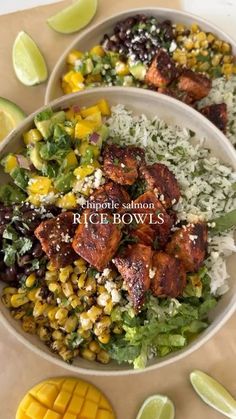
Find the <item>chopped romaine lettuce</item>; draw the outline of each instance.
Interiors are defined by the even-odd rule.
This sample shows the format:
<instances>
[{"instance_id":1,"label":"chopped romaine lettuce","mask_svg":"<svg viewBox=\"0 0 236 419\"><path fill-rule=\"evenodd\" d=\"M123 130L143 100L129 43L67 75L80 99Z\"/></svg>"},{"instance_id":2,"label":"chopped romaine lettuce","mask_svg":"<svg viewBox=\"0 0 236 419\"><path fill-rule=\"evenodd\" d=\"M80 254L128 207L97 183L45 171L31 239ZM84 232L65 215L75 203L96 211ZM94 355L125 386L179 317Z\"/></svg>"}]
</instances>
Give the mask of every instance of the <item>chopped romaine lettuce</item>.
<instances>
[{"instance_id":1,"label":"chopped romaine lettuce","mask_svg":"<svg viewBox=\"0 0 236 419\"><path fill-rule=\"evenodd\" d=\"M26 197L26 196L22 190L16 186L10 184L0 185L0 202L2 202L5 204L20 203L25 201Z\"/></svg>"}]
</instances>

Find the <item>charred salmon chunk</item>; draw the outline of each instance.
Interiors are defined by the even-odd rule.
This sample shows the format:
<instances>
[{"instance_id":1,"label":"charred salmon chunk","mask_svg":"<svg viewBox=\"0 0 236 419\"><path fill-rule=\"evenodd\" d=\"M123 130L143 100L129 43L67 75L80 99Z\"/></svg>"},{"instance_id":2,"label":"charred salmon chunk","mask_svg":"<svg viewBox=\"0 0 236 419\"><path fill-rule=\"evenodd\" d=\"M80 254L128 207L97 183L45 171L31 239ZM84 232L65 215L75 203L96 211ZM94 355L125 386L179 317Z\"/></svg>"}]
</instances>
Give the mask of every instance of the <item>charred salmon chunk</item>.
<instances>
[{"instance_id":1,"label":"charred salmon chunk","mask_svg":"<svg viewBox=\"0 0 236 419\"><path fill-rule=\"evenodd\" d=\"M139 166L145 162L145 154L144 150L138 147L132 146L120 147L114 144L105 146L103 157L103 169L106 176L115 182L122 185L131 185L135 182L138 177L138 170Z\"/></svg>"},{"instance_id":2,"label":"charred salmon chunk","mask_svg":"<svg viewBox=\"0 0 236 419\"><path fill-rule=\"evenodd\" d=\"M152 263L152 269L151 290L154 295L158 297L168 297L175 298L183 294L184 289L186 284L186 272L181 261L170 255L164 252L154 252Z\"/></svg>"},{"instance_id":3,"label":"charred salmon chunk","mask_svg":"<svg viewBox=\"0 0 236 419\"><path fill-rule=\"evenodd\" d=\"M207 249L208 231L207 226L204 222L200 222L195 224L191 224L182 227L173 234L171 241L167 244L166 251L169 254L180 260L183 264L187 272L197 272L203 263L207 253Z\"/></svg>"},{"instance_id":4,"label":"charred salmon chunk","mask_svg":"<svg viewBox=\"0 0 236 419\"><path fill-rule=\"evenodd\" d=\"M146 224L138 224L136 228L130 232L130 236L134 238L139 243L147 245L152 247L155 240L155 236L156 236L155 230L151 228L152 227Z\"/></svg>"},{"instance_id":5,"label":"charred salmon chunk","mask_svg":"<svg viewBox=\"0 0 236 419\"><path fill-rule=\"evenodd\" d=\"M155 244L158 248L164 246L168 241L171 229L173 225L172 217L168 214L166 210L160 201L157 197L153 191L148 191L143 194L133 201L133 207L132 212L134 219L138 225L145 224L155 231Z\"/></svg>"},{"instance_id":6,"label":"charred salmon chunk","mask_svg":"<svg viewBox=\"0 0 236 419\"><path fill-rule=\"evenodd\" d=\"M132 200L131 199L127 191L120 185L111 181L105 184L94 192L90 197L90 199L91 203L100 205L102 208L106 208L107 210L111 210L111 212L114 212L118 210L122 207L122 204L126 204L130 202Z\"/></svg>"},{"instance_id":7,"label":"charred salmon chunk","mask_svg":"<svg viewBox=\"0 0 236 419\"><path fill-rule=\"evenodd\" d=\"M166 208L170 208L179 201L180 197L180 189L177 180L175 176L166 165L160 163L156 163L148 166L143 166L140 171L141 176L143 177L147 185L147 189L153 191L159 195L162 203Z\"/></svg>"},{"instance_id":8,"label":"charred salmon chunk","mask_svg":"<svg viewBox=\"0 0 236 419\"><path fill-rule=\"evenodd\" d=\"M102 213L103 219L100 213L96 213L91 210L86 210L82 215L80 224L76 230L72 246L75 251L79 255L99 271L103 271L114 255L118 248L122 236L120 228L115 225L111 217L108 213Z\"/></svg>"},{"instance_id":9,"label":"charred salmon chunk","mask_svg":"<svg viewBox=\"0 0 236 419\"><path fill-rule=\"evenodd\" d=\"M72 247L72 241L74 234L76 226L74 223L74 214L71 212L64 212L59 215L55 218L41 222L39 226L36 229L34 233L40 242L43 250L51 261L55 268L61 268L67 266L75 260L77 256Z\"/></svg>"},{"instance_id":10,"label":"charred salmon chunk","mask_svg":"<svg viewBox=\"0 0 236 419\"><path fill-rule=\"evenodd\" d=\"M160 49L157 54L154 58L146 74L145 80L148 85L154 86L158 88L160 87L164 87L170 84L177 76L177 69L175 64L168 54L168 53L161 49Z\"/></svg>"},{"instance_id":11,"label":"charred salmon chunk","mask_svg":"<svg viewBox=\"0 0 236 419\"><path fill-rule=\"evenodd\" d=\"M149 271L151 266L152 256L153 253L151 247L140 244L133 244L124 249L122 253L114 258L113 261L117 269L123 278L128 290L129 295L134 308L137 312L140 310L145 300L145 292L149 289L150 285L150 276Z\"/></svg>"},{"instance_id":12,"label":"charred salmon chunk","mask_svg":"<svg viewBox=\"0 0 236 419\"><path fill-rule=\"evenodd\" d=\"M222 104L216 104L210 105L200 109L200 112L207 118L223 132L225 133L226 131L227 122L228 118L227 113L227 107L225 103L220 103Z\"/></svg>"},{"instance_id":13,"label":"charred salmon chunk","mask_svg":"<svg viewBox=\"0 0 236 419\"><path fill-rule=\"evenodd\" d=\"M187 69L183 71L178 80L178 86L177 86L179 90L189 93L193 99L195 101L199 100L203 98L208 95L210 91L212 86L212 82L211 81L207 76L197 73L196 73L191 70Z\"/></svg>"},{"instance_id":14,"label":"charred salmon chunk","mask_svg":"<svg viewBox=\"0 0 236 419\"><path fill-rule=\"evenodd\" d=\"M187 92L181 91L175 87L176 88L168 87L161 87L163 88L158 88L158 92L174 98L183 102L189 105L192 105L194 101L193 97Z\"/></svg>"}]
</instances>

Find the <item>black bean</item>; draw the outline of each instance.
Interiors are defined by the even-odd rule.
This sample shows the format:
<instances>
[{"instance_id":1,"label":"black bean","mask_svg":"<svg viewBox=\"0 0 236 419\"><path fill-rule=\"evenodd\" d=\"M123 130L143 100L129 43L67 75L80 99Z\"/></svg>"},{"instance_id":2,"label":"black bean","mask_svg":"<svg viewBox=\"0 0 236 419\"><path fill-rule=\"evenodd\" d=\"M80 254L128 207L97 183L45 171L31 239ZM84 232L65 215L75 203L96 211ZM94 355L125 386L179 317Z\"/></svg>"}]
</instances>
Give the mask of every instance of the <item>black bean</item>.
<instances>
[{"instance_id":1,"label":"black bean","mask_svg":"<svg viewBox=\"0 0 236 419\"><path fill-rule=\"evenodd\" d=\"M41 245L39 242L37 243L33 246L32 252L32 256L35 258L40 258L44 253Z\"/></svg>"},{"instance_id":2,"label":"black bean","mask_svg":"<svg viewBox=\"0 0 236 419\"><path fill-rule=\"evenodd\" d=\"M9 283L13 282L17 280L17 270L15 266L10 267L6 268L5 272L1 274L1 279L5 282Z\"/></svg>"},{"instance_id":3,"label":"black bean","mask_svg":"<svg viewBox=\"0 0 236 419\"><path fill-rule=\"evenodd\" d=\"M32 258L31 255L27 254L19 258L18 259L18 266L22 267L26 265L30 262Z\"/></svg>"},{"instance_id":4,"label":"black bean","mask_svg":"<svg viewBox=\"0 0 236 419\"><path fill-rule=\"evenodd\" d=\"M46 269L42 267L43 268L38 269L36 272L36 276L40 278L44 277Z\"/></svg>"}]
</instances>

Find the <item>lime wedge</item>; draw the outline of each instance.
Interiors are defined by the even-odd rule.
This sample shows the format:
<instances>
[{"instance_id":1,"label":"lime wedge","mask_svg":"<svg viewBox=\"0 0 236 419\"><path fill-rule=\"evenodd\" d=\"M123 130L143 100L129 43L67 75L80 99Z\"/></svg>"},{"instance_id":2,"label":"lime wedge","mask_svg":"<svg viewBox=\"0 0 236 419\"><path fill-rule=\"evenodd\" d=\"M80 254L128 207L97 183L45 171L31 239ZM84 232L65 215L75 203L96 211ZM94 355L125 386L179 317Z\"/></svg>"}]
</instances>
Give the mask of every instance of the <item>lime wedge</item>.
<instances>
[{"instance_id":1,"label":"lime wedge","mask_svg":"<svg viewBox=\"0 0 236 419\"><path fill-rule=\"evenodd\" d=\"M34 41L29 35L22 31L17 35L13 47L12 57L13 61L13 65L17 78L25 85L30 86L41 83L47 79L48 75L47 67L43 56L38 47Z\"/></svg>"},{"instance_id":2,"label":"lime wedge","mask_svg":"<svg viewBox=\"0 0 236 419\"><path fill-rule=\"evenodd\" d=\"M194 389L204 402L229 418L234 419L236 418L236 401L230 394L221 384L211 377L199 370L194 370L190 375L190 380L192 384Z\"/></svg>"},{"instance_id":3,"label":"lime wedge","mask_svg":"<svg viewBox=\"0 0 236 419\"><path fill-rule=\"evenodd\" d=\"M97 9L97 0L77 0L70 6L62 10L47 20L50 27L56 31L62 33L67 34L75 32L81 29L87 25L91 21L95 14Z\"/></svg>"},{"instance_id":4,"label":"lime wedge","mask_svg":"<svg viewBox=\"0 0 236 419\"><path fill-rule=\"evenodd\" d=\"M9 133L12 130L26 117L25 113L15 104L12 102L4 98L0 97L0 141L2 141Z\"/></svg>"},{"instance_id":5,"label":"lime wedge","mask_svg":"<svg viewBox=\"0 0 236 419\"><path fill-rule=\"evenodd\" d=\"M139 411L136 419L174 419L175 414L175 410L174 406L172 402L167 396L159 395L153 395L145 400Z\"/></svg>"}]
</instances>

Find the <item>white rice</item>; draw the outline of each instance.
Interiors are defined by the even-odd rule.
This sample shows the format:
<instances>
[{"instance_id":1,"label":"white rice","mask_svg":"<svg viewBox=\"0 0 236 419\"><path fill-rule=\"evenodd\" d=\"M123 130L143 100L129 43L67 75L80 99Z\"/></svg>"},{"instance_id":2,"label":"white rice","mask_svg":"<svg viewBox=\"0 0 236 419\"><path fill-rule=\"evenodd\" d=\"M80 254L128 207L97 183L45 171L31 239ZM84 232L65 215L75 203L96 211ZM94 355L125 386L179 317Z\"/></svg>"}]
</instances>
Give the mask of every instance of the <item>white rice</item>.
<instances>
[{"instance_id":1,"label":"white rice","mask_svg":"<svg viewBox=\"0 0 236 419\"><path fill-rule=\"evenodd\" d=\"M213 85L209 95L197 104L200 109L201 107L213 104L218 104L224 102L227 106L228 115L227 134L228 139L232 142L232 144L236 145L236 76L231 76L228 80L224 77L218 78L213 81Z\"/></svg>"},{"instance_id":2,"label":"white rice","mask_svg":"<svg viewBox=\"0 0 236 419\"><path fill-rule=\"evenodd\" d=\"M236 199L235 192L232 186L236 181L236 173L229 167L223 164L216 158L211 155L210 151L203 146L203 141L196 142L196 136L193 141L193 134L189 130L169 125L157 118L150 120L144 115L135 116L122 105L118 105L112 108L112 114L108 122L111 137L124 145L132 144L146 148L146 158L149 163L160 161L168 166L174 173L179 183L181 190L181 199L175 207L179 219L194 222L198 220L209 221L222 214L236 208ZM217 235L209 246L210 255L208 261L209 273L211 277L211 289L214 294L224 294L227 290L227 281L228 277L225 260L226 255L236 251L234 244L232 233L230 232L222 237ZM217 251L217 259L213 258Z\"/></svg>"}]
</instances>

